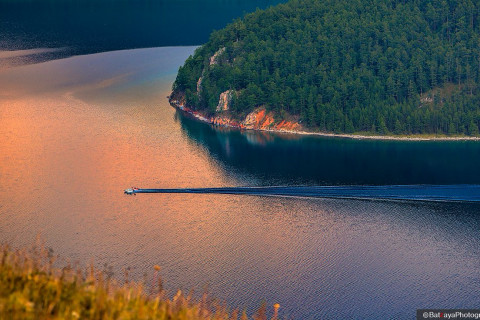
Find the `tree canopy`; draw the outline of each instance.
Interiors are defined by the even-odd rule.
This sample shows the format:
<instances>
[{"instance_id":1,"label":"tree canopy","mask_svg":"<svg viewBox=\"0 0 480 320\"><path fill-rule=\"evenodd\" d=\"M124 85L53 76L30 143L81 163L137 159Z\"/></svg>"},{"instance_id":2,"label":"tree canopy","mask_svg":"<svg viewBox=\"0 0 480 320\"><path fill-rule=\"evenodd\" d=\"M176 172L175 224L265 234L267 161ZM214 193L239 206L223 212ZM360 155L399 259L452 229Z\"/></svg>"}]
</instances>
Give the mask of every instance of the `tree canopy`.
<instances>
[{"instance_id":1,"label":"tree canopy","mask_svg":"<svg viewBox=\"0 0 480 320\"><path fill-rule=\"evenodd\" d=\"M196 51L179 70L173 90L184 94L188 105L194 109L214 114L220 93L233 89L235 93L230 113L241 116L261 105L274 112L280 118L287 114L299 116L305 125L317 130L333 132L368 132L384 134L456 134L479 135L480 117L480 2L471 0L292 0L287 3L252 13L211 34L210 40ZM216 54L215 64L210 58Z\"/></svg>"}]
</instances>

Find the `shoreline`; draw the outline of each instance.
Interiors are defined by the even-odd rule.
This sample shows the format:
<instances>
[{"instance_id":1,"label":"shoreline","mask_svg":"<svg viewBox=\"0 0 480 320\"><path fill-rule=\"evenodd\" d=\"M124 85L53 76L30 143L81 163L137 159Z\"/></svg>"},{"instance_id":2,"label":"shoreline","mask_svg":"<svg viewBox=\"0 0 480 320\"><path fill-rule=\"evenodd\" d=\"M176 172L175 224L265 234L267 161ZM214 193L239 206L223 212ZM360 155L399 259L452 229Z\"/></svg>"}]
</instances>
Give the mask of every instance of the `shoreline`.
<instances>
[{"instance_id":1,"label":"shoreline","mask_svg":"<svg viewBox=\"0 0 480 320\"><path fill-rule=\"evenodd\" d=\"M399 141L480 141L480 137L458 136L454 136L450 137L446 136L418 136L414 135L400 136L372 135L337 133L319 132L300 130L271 129L259 128L246 128L239 125L225 124L220 125L215 123L214 121L203 114L192 110L179 103L178 101L174 100L169 95L168 99L171 106L185 114L192 117L198 121L212 125L227 128L236 129L241 131L245 130L250 131L267 132L279 134L290 134L295 135L327 137L336 138L360 140Z\"/></svg>"}]
</instances>

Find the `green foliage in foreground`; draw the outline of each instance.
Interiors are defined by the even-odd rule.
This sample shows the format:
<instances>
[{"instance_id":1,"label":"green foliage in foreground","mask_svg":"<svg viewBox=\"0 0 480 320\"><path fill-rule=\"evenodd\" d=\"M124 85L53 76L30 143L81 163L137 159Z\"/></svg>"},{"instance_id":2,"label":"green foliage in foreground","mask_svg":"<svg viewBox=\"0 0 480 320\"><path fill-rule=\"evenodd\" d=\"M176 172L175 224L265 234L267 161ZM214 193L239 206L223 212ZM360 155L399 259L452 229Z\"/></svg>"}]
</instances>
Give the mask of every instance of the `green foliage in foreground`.
<instances>
[{"instance_id":1,"label":"green foliage in foreground","mask_svg":"<svg viewBox=\"0 0 480 320\"><path fill-rule=\"evenodd\" d=\"M233 114L244 115L258 105L264 105L278 115L292 114L300 116L304 124L322 131L339 132L368 132L386 134L423 134L478 135L480 122L480 1L466 0L292 0L285 4L252 13L212 34L210 40L196 51L179 70L173 89L186 95L187 104L191 107L213 113L221 92L231 89L237 92L232 109ZM209 58L224 47L215 64L210 64ZM197 81L202 76L201 91L197 95Z\"/></svg>"},{"instance_id":2,"label":"green foliage in foreground","mask_svg":"<svg viewBox=\"0 0 480 320\"><path fill-rule=\"evenodd\" d=\"M205 296L201 301L194 301L190 296L186 296L179 292L171 299L167 298L161 287L161 281L158 275L159 267L155 268L155 277L157 284L157 292L153 294L147 294L141 285L134 283L119 286L103 272L97 272L92 267L86 275L81 271L66 267L60 270L53 267L54 259L51 254L40 246L35 247L31 250L12 251L8 246L2 246L0 254L0 319L158 319L182 320L191 319L213 320L232 319L248 319L244 312L240 317L237 311L229 312L225 306L212 306L212 302L207 304ZM257 313L254 319L266 319L264 306Z\"/></svg>"}]
</instances>

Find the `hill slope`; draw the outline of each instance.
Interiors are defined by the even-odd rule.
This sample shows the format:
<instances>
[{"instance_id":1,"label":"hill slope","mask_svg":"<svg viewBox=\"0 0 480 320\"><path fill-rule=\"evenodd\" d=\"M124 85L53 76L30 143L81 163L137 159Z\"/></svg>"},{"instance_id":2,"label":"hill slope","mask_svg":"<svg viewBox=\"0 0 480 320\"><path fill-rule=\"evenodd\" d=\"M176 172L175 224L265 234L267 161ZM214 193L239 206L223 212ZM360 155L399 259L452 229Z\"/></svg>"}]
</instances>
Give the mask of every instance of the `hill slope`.
<instances>
[{"instance_id":1,"label":"hill slope","mask_svg":"<svg viewBox=\"0 0 480 320\"><path fill-rule=\"evenodd\" d=\"M179 70L173 89L173 98L182 99L189 108L210 115L226 114L230 117L242 120L252 111L261 106L272 115L277 123L286 118L299 120L303 126L314 130L332 132L366 132L386 134L434 134L479 135L480 117L480 2L471 0L292 0L288 3L255 12L235 21L224 29L213 33L207 43L198 49Z\"/></svg>"},{"instance_id":2,"label":"hill slope","mask_svg":"<svg viewBox=\"0 0 480 320\"><path fill-rule=\"evenodd\" d=\"M204 320L221 320L233 319L246 320L250 319L245 312L235 310L229 311L225 305L216 302L205 295L197 301L190 295L186 296L180 290L171 300L163 289L162 280L159 275L160 267L155 265L150 291L142 284L129 281L127 272L124 286L120 286L112 277L113 273L108 267L105 271L95 270L92 265L87 271L73 269L69 264L60 269L53 266L58 263L51 250L43 247L40 242L30 249L12 249L6 245L0 245L0 319L18 320L35 319L63 320L68 319L87 319L106 320L121 319ZM267 307L263 304L251 319L266 320ZM278 320L279 303L273 306L273 320Z\"/></svg>"}]
</instances>

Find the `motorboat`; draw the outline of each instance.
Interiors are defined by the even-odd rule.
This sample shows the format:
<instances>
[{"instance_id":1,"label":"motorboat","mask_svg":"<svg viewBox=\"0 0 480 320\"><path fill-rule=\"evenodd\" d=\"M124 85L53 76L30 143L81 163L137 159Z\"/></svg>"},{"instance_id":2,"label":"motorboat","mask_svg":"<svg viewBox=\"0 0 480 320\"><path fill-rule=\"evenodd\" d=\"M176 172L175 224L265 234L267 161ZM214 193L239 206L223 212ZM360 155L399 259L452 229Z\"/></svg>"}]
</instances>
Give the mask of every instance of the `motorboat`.
<instances>
[{"instance_id":1,"label":"motorboat","mask_svg":"<svg viewBox=\"0 0 480 320\"><path fill-rule=\"evenodd\" d=\"M139 189L135 187L133 187L131 188L125 189L124 192L125 194L130 195L135 195L137 190Z\"/></svg>"}]
</instances>

